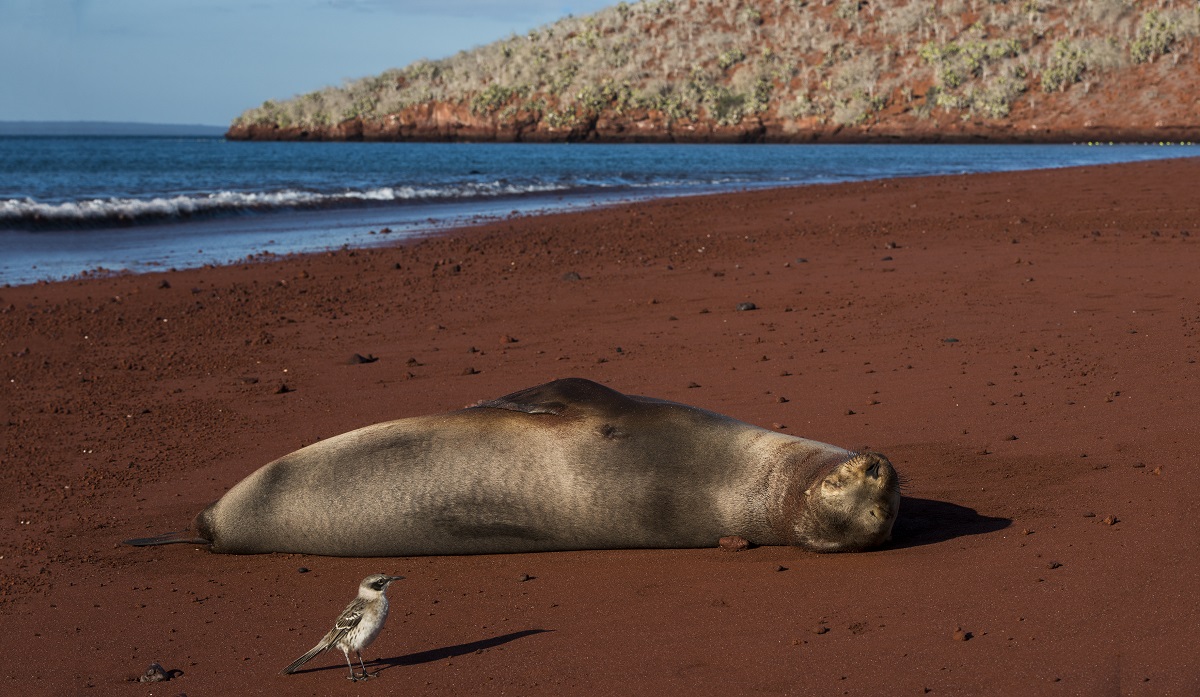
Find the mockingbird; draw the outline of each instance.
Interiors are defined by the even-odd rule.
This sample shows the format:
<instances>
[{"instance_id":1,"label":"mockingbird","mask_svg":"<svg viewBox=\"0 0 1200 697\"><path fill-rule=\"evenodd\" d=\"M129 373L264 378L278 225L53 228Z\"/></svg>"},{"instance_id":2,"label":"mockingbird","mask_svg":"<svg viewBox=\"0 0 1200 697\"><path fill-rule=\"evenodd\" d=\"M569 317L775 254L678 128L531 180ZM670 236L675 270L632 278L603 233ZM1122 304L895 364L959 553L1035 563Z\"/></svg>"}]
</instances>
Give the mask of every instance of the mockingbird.
<instances>
[{"instance_id":1,"label":"mockingbird","mask_svg":"<svg viewBox=\"0 0 1200 697\"><path fill-rule=\"evenodd\" d=\"M361 651L373 642L382 629L388 614L388 602L385 592L389 584L405 577L375 574L365 578L360 584L357 597L344 609L333 627L318 644L283 670L282 674L293 674L304 664L315 656L336 646L344 652L350 672L349 679L353 681L370 678L363 663ZM357 655L362 671L361 676L355 674L350 659L351 650Z\"/></svg>"}]
</instances>

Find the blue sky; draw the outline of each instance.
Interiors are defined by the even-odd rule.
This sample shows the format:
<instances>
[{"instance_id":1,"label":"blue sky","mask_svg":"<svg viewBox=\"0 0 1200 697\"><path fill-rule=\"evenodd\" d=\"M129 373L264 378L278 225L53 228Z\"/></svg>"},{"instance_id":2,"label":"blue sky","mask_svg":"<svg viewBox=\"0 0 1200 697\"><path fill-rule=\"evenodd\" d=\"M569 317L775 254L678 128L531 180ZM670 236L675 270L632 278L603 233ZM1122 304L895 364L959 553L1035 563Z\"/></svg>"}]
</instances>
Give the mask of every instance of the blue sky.
<instances>
[{"instance_id":1,"label":"blue sky","mask_svg":"<svg viewBox=\"0 0 1200 697\"><path fill-rule=\"evenodd\" d=\"M0 120L87 120L226 125L243 110L272 98L284 98L408 64L420 58L439 58L551 22L567 14L585 15L612 4L617 0L0 0Z\"/></svg>"}]
</instances>

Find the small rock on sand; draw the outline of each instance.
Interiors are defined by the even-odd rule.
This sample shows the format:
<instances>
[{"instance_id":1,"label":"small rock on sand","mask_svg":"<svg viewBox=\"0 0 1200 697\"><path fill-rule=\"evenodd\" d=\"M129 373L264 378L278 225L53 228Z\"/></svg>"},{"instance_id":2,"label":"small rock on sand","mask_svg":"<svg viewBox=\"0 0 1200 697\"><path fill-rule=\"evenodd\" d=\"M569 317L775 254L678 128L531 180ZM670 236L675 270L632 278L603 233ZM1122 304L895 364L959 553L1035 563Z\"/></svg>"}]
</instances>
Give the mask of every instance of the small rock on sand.
<instances>
[{"instance_id":1,"label":"small rock on sand","mask_svg":"<svg viewBox=\"0 0 1200 697\"><path fill-rule=\"evenodd\" d=\"M720 538L719 542L719 546L726 551L735 552L743 551L749 549L750 545L749 541L739 536L733 535Z\"/></svg>"},{"instance_id":2,"label":"small rock on sand","mask_svg":"<svg viewBox=\"0 0 1200 697\"><path fill-rule=\"evenodd\" d=\"M171 675L158 663L152 663L138 679L139 682L155 682L168 681Z\"/></svg>"}]
</instances>

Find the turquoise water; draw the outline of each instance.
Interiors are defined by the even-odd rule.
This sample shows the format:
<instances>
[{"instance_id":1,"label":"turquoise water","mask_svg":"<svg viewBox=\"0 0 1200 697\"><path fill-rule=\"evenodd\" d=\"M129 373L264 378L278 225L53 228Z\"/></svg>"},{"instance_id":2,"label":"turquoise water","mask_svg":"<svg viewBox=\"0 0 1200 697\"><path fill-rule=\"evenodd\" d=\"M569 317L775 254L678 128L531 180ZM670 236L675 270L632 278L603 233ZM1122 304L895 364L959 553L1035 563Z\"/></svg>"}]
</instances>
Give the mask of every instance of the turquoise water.
<instances>
[{"instance_id":1,"label":"turquoise water","mask_svg":"<svg viewBox=\"0 0 1200 697\"><path fill-rule=\"evenodd\" d=\"M509 215L650 198L758 188L923 175L1022 170L1200 155L1194 146L975 145L667 145L392 143L243 143L208 137L0 137L0 284L62 278L98 268L137 271L230 262L263 252L286 253L371 245L450 226ZM391 235L370 234L386 226Z\"/></svg>"}]
</instances>

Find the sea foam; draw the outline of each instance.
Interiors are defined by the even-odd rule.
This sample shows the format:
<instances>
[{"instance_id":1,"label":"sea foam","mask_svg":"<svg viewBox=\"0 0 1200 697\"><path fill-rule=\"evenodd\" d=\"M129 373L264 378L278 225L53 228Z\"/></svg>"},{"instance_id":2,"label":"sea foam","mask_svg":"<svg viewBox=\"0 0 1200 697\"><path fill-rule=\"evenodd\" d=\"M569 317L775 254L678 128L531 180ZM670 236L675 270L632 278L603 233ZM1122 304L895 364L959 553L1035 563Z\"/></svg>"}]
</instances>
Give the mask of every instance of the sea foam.
<instances>
[{"instance_id":1,"label":"sea foam","mask_svg":"<svg viewBox=\"0 0 1200 697\"><path fill-rule=\"evenodd\" d=\"M275 212L280 210L346 207L359 205L438 201L526 195L571 190L571 185L544 182L518 183L496 181L481 183L460 182L444 186L393 186L325 193L289 189L272 192L246 192L228 191L147 198L114 197L61 202L41 202L31 198L0 200L0 228L84 227L131 224L231 214Z\"/></svg>"}]
</instances>

